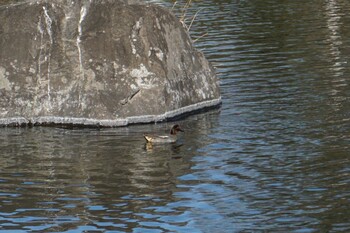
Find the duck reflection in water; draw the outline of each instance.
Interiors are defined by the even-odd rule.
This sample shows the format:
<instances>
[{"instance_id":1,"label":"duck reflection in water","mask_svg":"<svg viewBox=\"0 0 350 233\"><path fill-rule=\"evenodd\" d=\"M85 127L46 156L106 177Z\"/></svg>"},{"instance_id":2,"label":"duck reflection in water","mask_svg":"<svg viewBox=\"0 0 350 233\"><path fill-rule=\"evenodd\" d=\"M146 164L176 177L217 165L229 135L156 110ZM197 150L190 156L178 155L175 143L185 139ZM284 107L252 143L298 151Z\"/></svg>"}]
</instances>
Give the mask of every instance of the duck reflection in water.
<instances>
[{"instance_id":1,"label":"duck reflection in water","mask_svg":"<svg viewBox=\"0 0 350 233\"><path fill-rule=\"evenodd\" d=\"M181 153L180 152L180 148L184 145L182 143L174 142L176 143L166 144L153 144L148 142L146 143L145 144L145 150L153 154L161 154L165 152L163 151L169 151L173 152L171 154L173 159L178 159L183 157L178 155Z\"/></svg>"}]
</instances>

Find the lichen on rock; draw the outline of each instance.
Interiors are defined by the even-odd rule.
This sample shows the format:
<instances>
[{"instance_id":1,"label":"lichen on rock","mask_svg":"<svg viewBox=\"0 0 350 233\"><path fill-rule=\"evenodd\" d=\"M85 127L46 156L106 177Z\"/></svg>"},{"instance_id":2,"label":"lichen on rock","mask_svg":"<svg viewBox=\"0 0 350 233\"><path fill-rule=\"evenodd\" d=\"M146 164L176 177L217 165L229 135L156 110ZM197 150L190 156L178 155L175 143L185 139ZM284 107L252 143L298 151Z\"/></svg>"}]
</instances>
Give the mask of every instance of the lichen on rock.
<instances>
[{"instance_id":1,"label":"lichen on rock","mask_svg":"<svg viewBox=\"0 0 350 233\"><path fill-rule=\"evenodd\" d=\"M66 1L56 0L48 1L40 0L0 6L0 125L47 124L69 124L111 126L160 121L203 108L220 105L221 101L218 83L214 70L203 54L192 46L191 40L179 21L170 11L155 5L139 3L139 1L105 0Z\"/></svg>"}]
</instances>

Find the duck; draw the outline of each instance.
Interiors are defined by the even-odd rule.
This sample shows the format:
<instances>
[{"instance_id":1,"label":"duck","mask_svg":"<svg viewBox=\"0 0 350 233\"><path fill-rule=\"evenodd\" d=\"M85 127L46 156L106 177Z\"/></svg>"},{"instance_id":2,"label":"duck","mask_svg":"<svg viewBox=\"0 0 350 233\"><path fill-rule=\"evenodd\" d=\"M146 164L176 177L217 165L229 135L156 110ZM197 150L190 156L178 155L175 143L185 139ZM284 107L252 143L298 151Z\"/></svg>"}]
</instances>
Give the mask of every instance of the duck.
<instances>
[{"instance_id":1,"label":"duck","mask_svg":"<svg viewBox=\"0 0 350 233\"><path fill-rule=\"evenodd\" d=\"M169 135L161 135L149 134L145 134L143 135L146 140L147 143L173 143L177 141L177 133L180 132L184 132L184 130L177 124L175 124L171 129Z\"/></svg>"}]
</instances>

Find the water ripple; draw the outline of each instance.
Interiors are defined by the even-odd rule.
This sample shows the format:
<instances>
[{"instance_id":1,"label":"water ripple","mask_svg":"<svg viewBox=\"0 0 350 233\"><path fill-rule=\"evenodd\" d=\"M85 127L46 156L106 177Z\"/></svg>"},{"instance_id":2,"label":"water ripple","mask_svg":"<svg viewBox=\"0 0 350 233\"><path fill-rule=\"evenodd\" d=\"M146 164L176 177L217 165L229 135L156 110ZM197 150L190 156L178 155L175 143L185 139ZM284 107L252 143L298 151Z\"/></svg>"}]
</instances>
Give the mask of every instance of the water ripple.
<instances>
[{"instance_id":1,"label":"water ripple","mask_svg":"<svg viewBox=\"0 0 350 233\"><path fill-rule=\"evenodd\" d=\"M173 123L134 126L122 128L93 130L89 129L31 128L4 128L0 130L1 150L0 179L0 229L21 232L33 231L62 232L100 231L123 232L260 232L270 231L285 232L349 231L350 165L349 152L349 74L348 57L350 29L348 25L350 5L344 1L332 1L322 2L314 0L301 4L297 1L247 1L226 0L222 1L194 1L188 11L189 17L201 9L190 31L194 39L209 33L195 42L195 46L203 51L216 68L220 81L224 106L219 110L189 117L178 122L184 127L186 132L175 145L147 147L142 137L143 132L167 132ZM151 1L171 7L172 1ZM178 15L181 9L175 7L173 11Z\"/></svg>"}]
</instances>

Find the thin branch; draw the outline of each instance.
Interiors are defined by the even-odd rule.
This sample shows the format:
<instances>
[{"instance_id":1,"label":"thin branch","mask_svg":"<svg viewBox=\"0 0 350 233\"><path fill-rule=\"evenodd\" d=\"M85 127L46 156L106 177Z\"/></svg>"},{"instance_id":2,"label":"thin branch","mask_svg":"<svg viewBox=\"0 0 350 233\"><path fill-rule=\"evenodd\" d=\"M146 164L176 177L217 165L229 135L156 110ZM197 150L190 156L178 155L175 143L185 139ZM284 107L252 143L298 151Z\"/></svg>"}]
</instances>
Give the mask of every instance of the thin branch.
<instances>
[{"instance_id":1,"label":"thin branch","mask_svg":"<svg viewBox=\"0 0 350 233\"><path fill-rule=\"evenodd\" d=\"M199 37L194 40L193 39L193 43L197 42L198 40L208 35L207 31L206 33L205 33Z\"/></svg>"},{"instance_id":2,"label":"thin branch","mask_svg":"<svg viewBox=\"0 0 350 233\"><path fill-rule=\"evenodd\" d=\"M187 30L189 31L192 26L193 23L198 14L203 8L202 8L198 10L192 18L190 25L189 25Z\"/></svg>"},{"instance_id":3,"label":"thin branch","mask_svg":"<svg viewBox=\"0 0 350 233\"><path fill-rule=\"evenodd\" d=\"M177 3L177 1L175 1L171 9L171 11L173 11Z\"/></svg>"},{"instance_id":4,"label":"thin branch","mask_svg":"<svg viewBox=\"0 0 350 233\"><path fill-rule=\"evenodd\" d=\"M190 1L187 1L182 10L181 18L184 23L185 23L186 19L187 11L190 6L190 5L192 1L193 0L188 0Z\"/></svg>"}]
</instances>

